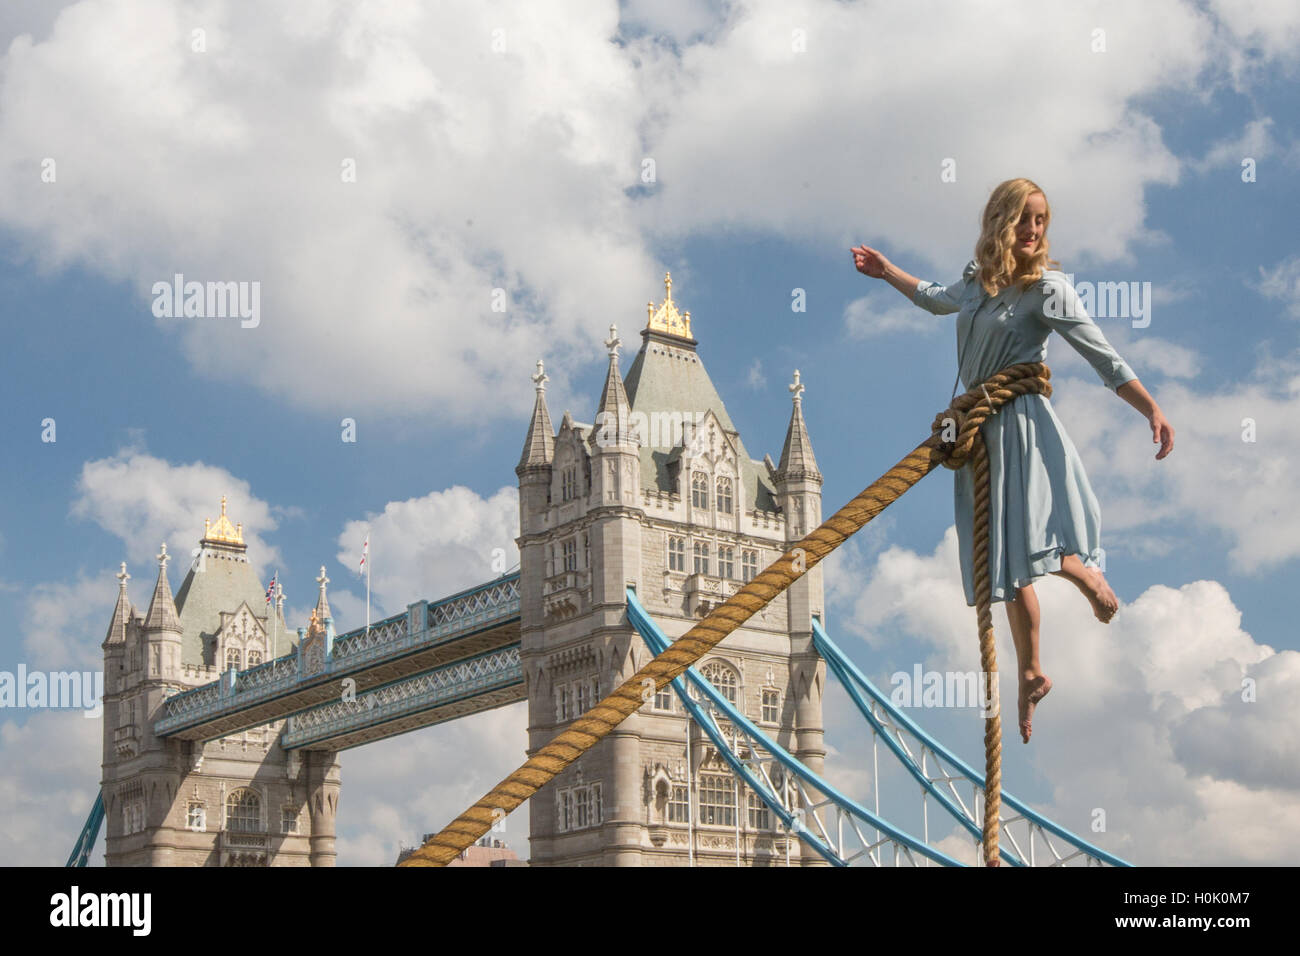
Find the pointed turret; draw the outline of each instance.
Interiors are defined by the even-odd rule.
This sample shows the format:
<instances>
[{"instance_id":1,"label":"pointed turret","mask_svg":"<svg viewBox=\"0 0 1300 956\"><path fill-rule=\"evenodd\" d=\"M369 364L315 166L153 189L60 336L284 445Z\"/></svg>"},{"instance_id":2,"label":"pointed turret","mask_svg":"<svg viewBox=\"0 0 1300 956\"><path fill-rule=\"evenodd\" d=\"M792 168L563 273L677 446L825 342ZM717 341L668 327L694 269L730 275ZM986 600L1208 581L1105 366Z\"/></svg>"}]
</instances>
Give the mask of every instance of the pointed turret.
<instances>
[{"instance_id":1,"label":"pointed turret","mask_svg":"<svg viewBox=\"0 0 1300 956\"><path fill-rule=\"evenodd\" d=\"M587 445L592 457L590 476L593 503L601 506L616 505L636 508L640 503L640 441L631 421L632 409L618 367L618 351L621 344L615 325L611 324L609 337L604 343L610 353L605 385L592 428L587 438Z\"/></svg>"},{"instance_id":2,"label":"pointed turret","mask_svg":"<svg viewBox=\"0 0 1300 956\"><path fill-rule=\"evenodd\" d=\"M812 446L802 414L801 405L801 396L805 388L800 382L800 372L796 369L794 373L794 381L789 387L793 397L793 409L779 464L774 473L774 478L778 480L808 478L821 482L822 477L817 468Z\"/></svg>"},{"instance_id":3,"label":"pointed turret","mask_svg":"<svg viewBox=\"0 0 1300 956\"><path fill-rule=\"evenodd\" d=\"M795 706L795 749L799 759L820 772L826 752L822 722L822 690L826 679L825 664L814 646L812 624L813 617L824 619L824 597L823 568L819 566L809 570L788 588L786 594L787 625L790 637L790 649L788 693ZM802 412L802 385L799 371L795 369L793 382L789 387L793 400L792 414L779 465L771 473L778 491L777 500L785 516L787 543L799 540L821 524L822 477L818 470Z\"/></svg>"},{"instance_id":4,"label":"pointed turret","mask_svg":"<svg viewBox=\"0 0 1300 956\"><path fill-rule=\"evenodd\" d=\"M321 566L319 575L316 580L319 586L318 601L313 612L316 620L323 624L327 619L332 617L327 597L327 589L328 579L325 566Z\"/></svg>"},{"instance_id":5,"label":"pointed turret","mask_svg":"<svg viewBox=\"0 0 1300 956\"><path fill-rule=\"evenodd\" d=\"M630 423L631 407L618 366L618 352L621 342L618 337L616 325L610 324L610 338L604 343L609 353L609 363L606 379L594 421L594 426L588 438L589 445L600 448L609 448L634 442Z\"/></svg>"},{"instance_id":6,"label":"pointed turret","mask_svg":"<svg viewBox=\"0 0 1300 956\"><path fill-rule=\"evenodd\" d=\"M517 475L529 467L545 467L550 465L554 456L554 435L545 398L545 384L549 378L544 372L543 363L540 358L537 362L537 372L532 376L536 392L534 410L519 463L516 468Z\"/></svg>"},{"instance_id":7,"label":"pointed turret","mask_svg":"<svg viewBox=\"0 0 1300 956\"><path fill-rule=\"evenodd\" d=\"M166 565L170 559L164 542L161 547L161 551L157 558L159 562L159 572L155 588L145 620L144 626L146 630L169 630L178 632L181 630L179 618L167 578Z\"/></svg>"},{"instance_id":8,"label":"pointed turret","mask_svg":"<svg viewBox=\"0 0 1300 956\"><path fill-rule=\"evenodd\" d=\"M134 615L134 610L131 606L127 592L127 582L131 577L126 570L126 563L122 562L117 576L120 586L119 593L112 618L103 644L120 643L125 642L126 628L128 623Z\"/></svg>"}]
</instances>

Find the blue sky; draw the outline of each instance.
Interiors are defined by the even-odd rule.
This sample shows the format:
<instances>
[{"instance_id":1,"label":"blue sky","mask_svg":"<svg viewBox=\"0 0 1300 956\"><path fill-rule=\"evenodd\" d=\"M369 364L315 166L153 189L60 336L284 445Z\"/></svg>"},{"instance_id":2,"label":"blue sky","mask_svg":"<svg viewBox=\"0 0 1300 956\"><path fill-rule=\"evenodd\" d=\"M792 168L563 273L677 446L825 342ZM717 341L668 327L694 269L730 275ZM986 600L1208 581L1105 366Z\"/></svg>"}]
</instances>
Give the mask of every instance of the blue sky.
<instances>
[{"instance_id":1,"label":"blue sky","mask_svg":"<svg viewBox=\"0 0 1300 956\"><path fill-rule=\"evenodd\" d=\"M1103 542L1122 615L1104 629L1064 581L1042 582L1044 665L1057 684L1025 749L1008 732L1007 786L1078 829L1098 805L1117 823L1098 842L1141 863L1281 863L1300 849L1300 783L1295 735L1300 666L1291 592L1299 555L1300 259L1293 216L1300 199L1296 88L1300 18L1289 4L872 4L562 3L369 7L330 2L256 11L228 2L90 0L6 6L0 23L0 277L6 344L0 519L0 669L95 667L124 559L137 606L147 602L159 542L187 554L225 493L264 580L279 568L295 624L303 621L324 563L341 628L364 622L364 587L355 571L363 529L372 529L376 616L486 580L493 547L514 548L517 462L533 398L533 363L545 359L551 417L591 421L605 368L603 338L618 323L625 373L666 269L700 342L700 354L752 456L780 455L797 367L829 515L917 443L948 396L955 367L953 326L853 270L848 247L866 242L922 278L951 282L971 256L982 205L996 182L1022 174L1043 185L1053 209L1052 253L1077 282L1151 282L1151 325L1097 319L1178 430L1174 455L1155 463L1148 428L1057 336L1048 341L1056 409L1081 453L1102 508ZM829 630L879 684L898 668L977 666L973 613L961 600L948 473L930 477L826 564ZM481 795L522 758L524 711L521 705L345 755L340 863L380 863ZM0 713L0 809L16 823L0 840L5 862L62 862L98 784L98 724L76 714ZM179 271L192 278L262 282L262 320L154 318L150 287ZM840 696L826 707L837 780L868 787L869 744ZM970 716L933 712L917 718L971 758L981 737ZM1222 824L1223 816L1271 821L1269 834ZM1242 678L1257 680L1258 702L1239 702ZM1012 659L1004 615L996 611L1004 662ZM357 442L340 441L341 419L357 420ZM44 418L57 420L57 442L41 443ZM340 163L356 159L357 182L341 182ZM506 313L488 307L495 287L506 289ZM41 183L42 160L54 158L57 182ZM790 311L794 289L806 290L807 313ZM655 159L656 182L639 182L646 156ZM1256 420L1257 442L1241 441L1244 418Z\"/></svg>"}]
</instances>

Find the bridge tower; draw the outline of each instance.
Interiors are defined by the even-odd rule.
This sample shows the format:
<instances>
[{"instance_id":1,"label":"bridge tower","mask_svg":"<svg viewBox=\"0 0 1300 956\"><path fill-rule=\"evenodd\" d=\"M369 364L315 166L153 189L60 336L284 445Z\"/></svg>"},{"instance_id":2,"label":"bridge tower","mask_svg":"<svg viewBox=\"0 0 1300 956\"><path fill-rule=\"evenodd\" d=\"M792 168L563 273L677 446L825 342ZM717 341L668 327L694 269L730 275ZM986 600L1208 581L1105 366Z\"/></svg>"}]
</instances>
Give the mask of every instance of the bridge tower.
<instances>
[{"instance_id":1,"label":"bridge tower","mask_svg":"<svg viewBox=\"0 0 1300 956\"><path fill-rule=\"evenodd\" d=\"M241 526L229 522L223 496L220 518L209 521L180 589L174 598L168 580L166 544L161 550L156 582L147 612L142 615L128 599L126 564L121 567L119 594L103 647L105 680L102 780L108 866L330 865L334 863L334 815L340 790L337 754L285 752L278 743L283 721L212 741L194 743L157 737L152 731L165 699L172 694L211 682L294 650L296 641L284 624L282 592L271 609L248 559ZM322 568L316 616L322 621L330 616Z\"/></svg>"},{"instance_id":2,"label":"bridge tower","mask_svg":"<svg viewBox=\"0 0 1300 956\"><path fill-rule=\"evenodd\" d=\"M821 480L801 410L802 387L795 372L793 408L779 465L751 459L700 359L689 313L678 313L667 275L665 301L648 304L641 345L624 380L619 373L617 329L610 326L608 370L592 424L575 421L567 410L554 434L545 398L546 375L539 360L534 411L517 469L520 491L521 659L528 686L530 755L643 665L652 656L626 619L626 588L631 586L671 639L680 636L821 521ZM734 776L669 688L656 696L530 800L530 863L534 865L732 865L821 864L820 858L779 829L779 821ZM699 663L704 674L767 733L817 771L824 755L821 701L826 669L812 645L812 616L825 620L821 567L814 568Z\"/></svg>"}]
</instances>

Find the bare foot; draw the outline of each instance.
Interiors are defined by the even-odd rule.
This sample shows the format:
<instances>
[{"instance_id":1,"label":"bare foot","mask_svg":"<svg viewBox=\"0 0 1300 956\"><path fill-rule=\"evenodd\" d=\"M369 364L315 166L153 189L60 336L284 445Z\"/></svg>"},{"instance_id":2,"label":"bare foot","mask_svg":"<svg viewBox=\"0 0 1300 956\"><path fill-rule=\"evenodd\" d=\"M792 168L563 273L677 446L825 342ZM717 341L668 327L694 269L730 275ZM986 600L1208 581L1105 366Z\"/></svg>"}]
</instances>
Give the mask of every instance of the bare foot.
<instances>
[{"instance_id":1,"label":"bare foot","mask_svg":"<svg viewBox=\"0 0 1300 956\"><path fill-rule=\"evenodd\" d=\"M1031 679L1021 678L1019 690L1019 718L1020 730L1024 743L1028 744L1032 731L1032 716L1037 704L1049 693L1052 687L1052 682L1045 674Z\"/></svg>"},{"instance_id":2,"label":"bare foot","mask_svg":"<svg viewBox=\"0 0 1300 956\"><path fill-rule=\"evenodd\" d=\"M1086 568L1089 572L1090 584L1085 593L1093 607L1094 613L1098 620L1104 623L1108 623L1117 611L1119 606L1117 597L1106 581L1101 571L1095 568Z\"/></svg>"},{"instance_id":3,"label":"bare foot","mask_svg":"<svg viewBox=\"0 0 1300 956\"><path fill-rule=\"evenodd\" d=\"M1099 569L1080 565L1079 570L1069 573L1056 571L1069 579L1089 601L1097 619L1103 623L1108 623L1118 609L1118 600Z\"/></svg>"}]
</instances>

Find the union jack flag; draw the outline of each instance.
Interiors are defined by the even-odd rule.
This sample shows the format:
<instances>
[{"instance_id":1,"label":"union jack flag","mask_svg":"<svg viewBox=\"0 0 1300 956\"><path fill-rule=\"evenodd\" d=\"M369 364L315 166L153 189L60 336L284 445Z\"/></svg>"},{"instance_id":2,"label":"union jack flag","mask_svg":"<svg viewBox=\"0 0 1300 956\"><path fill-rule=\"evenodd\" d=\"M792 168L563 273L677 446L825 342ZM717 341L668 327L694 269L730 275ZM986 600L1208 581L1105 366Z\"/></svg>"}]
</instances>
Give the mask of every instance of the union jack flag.
<instances>
[{"instance_id":1,"label":"union jack flag","mask_svg":"<svg viewBox=\"0 0 1300 956\"><path fill-rule=\"evenodd\" d=\"M266 603L270 604L273 599L277 581L278 571L271 580L266 592Z\"/></svg>"}]
</instances>

